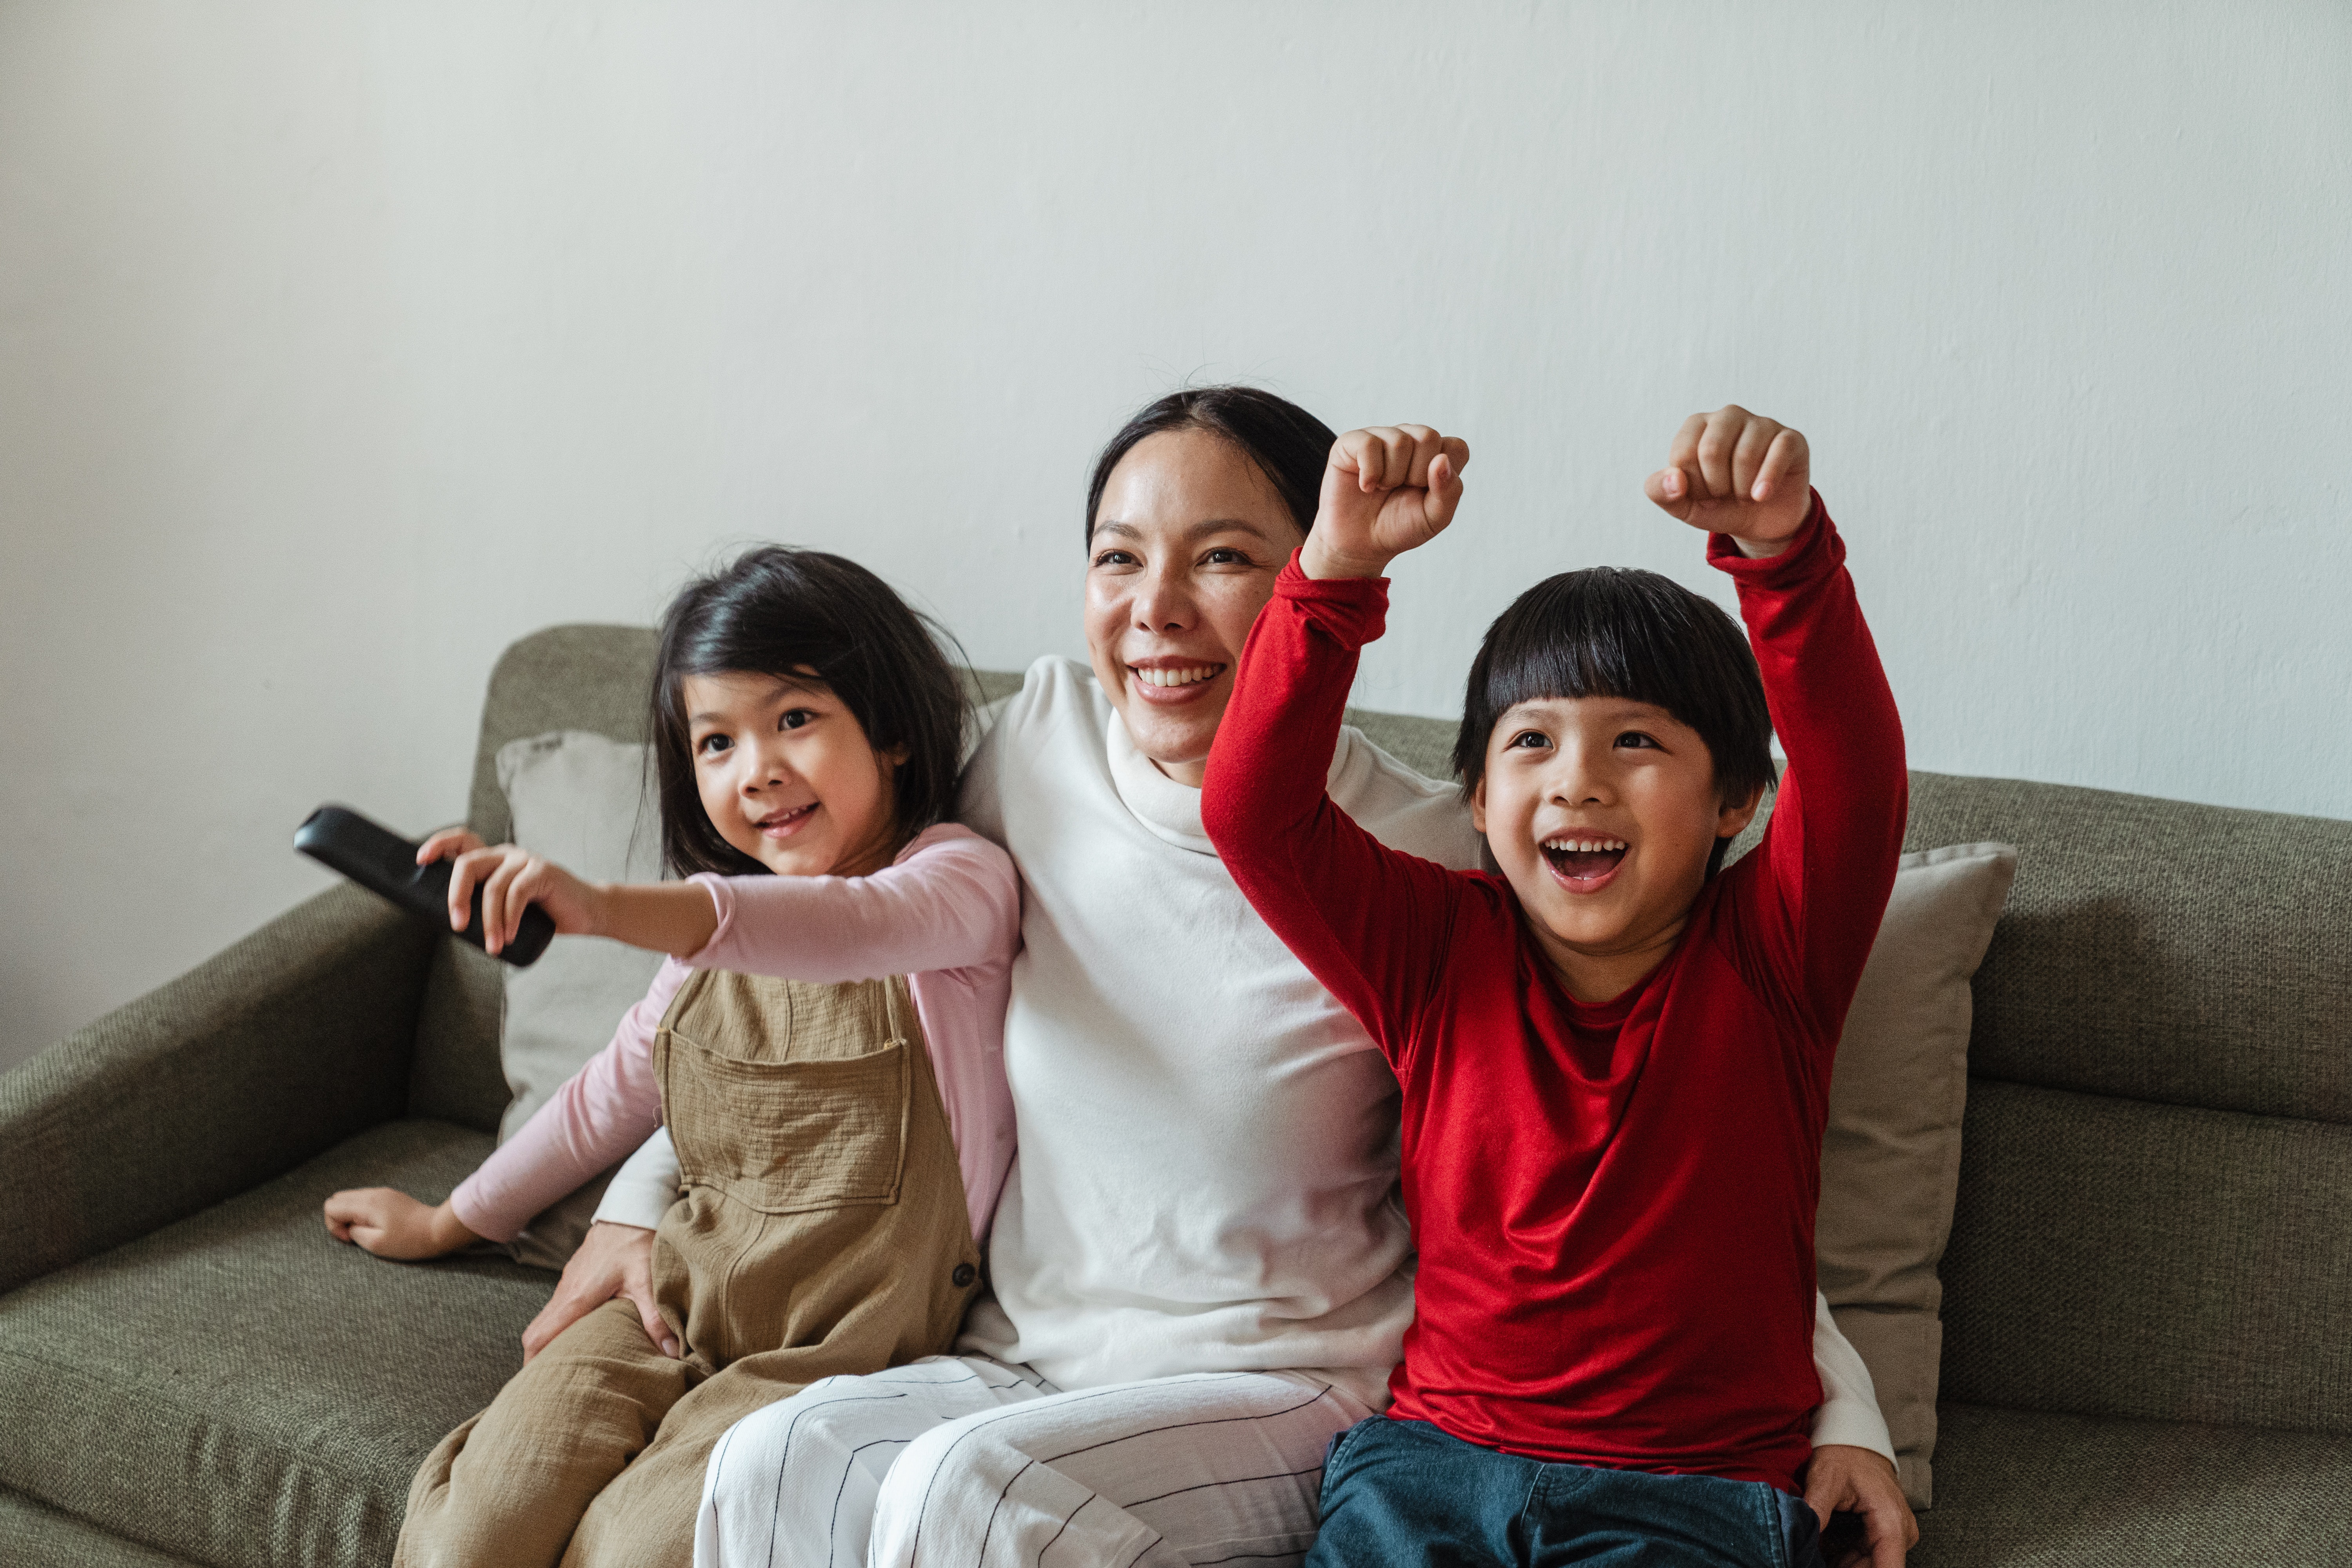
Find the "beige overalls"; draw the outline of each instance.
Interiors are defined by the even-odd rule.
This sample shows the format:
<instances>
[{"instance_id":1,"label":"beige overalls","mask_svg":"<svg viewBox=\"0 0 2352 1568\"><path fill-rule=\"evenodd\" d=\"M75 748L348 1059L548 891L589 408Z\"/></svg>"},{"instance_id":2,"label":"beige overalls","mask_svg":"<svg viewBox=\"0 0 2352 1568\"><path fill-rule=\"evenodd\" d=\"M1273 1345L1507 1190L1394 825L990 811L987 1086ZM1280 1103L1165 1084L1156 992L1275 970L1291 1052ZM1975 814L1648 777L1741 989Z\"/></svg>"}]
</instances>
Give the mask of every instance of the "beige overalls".
<instances>
[{"instance_id":1,"label":"beige overalls","mask_svg":"<svg viewBox=\"0 0 2352 1568\"><path fill-rule=\"evenodd\" d=\"M956 1151L914 1005L901 978L828 985L700 971L680 987L656 1037L654 1059L685 1189L656 1231L652 1279L660 1311L682 1348L677 1360L653 1347L631 1303L611 1300L570 1327L510 1380L488 1409L448 1435L427 1458L413 1483L394 1568L452 1568L456 1565L687 1568L708 1457L736 1420L826 1375L865 1373L948 1350L976 1286L979 1267Z\"/></svg>"}]
</instances>

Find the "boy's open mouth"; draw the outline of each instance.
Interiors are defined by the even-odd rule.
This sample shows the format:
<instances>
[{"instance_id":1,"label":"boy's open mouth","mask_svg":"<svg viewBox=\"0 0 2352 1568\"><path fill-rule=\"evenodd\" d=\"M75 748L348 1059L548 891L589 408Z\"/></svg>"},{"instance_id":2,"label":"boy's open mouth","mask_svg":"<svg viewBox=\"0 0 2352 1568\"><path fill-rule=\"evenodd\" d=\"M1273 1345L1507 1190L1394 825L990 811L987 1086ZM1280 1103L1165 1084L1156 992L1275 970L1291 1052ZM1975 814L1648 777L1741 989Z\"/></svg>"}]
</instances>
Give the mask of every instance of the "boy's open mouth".
<instances>
[{"instance_id":1,"label":"boy's open mouth","mask_svg":"<svg viewBox=\"0 0 2352 1568\"><path fill-rule=\"evenodd\" d=\"M1540 846L1543 855L1554 872L1571 884L1601 882L1613 873L1629 848L1625 841L1612 838L1581 836L1563 836L1548 839Z\"/></svg>"}]
</instances>

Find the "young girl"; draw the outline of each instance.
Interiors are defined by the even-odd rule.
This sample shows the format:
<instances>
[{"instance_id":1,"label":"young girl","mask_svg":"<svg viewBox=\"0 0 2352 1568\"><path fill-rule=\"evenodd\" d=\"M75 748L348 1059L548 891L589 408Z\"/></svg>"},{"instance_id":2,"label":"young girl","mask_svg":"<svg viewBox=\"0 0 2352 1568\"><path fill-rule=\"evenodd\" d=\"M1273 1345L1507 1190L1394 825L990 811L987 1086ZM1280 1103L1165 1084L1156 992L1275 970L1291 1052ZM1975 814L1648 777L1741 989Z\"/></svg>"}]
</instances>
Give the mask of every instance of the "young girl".
<instances>
[{"instance_id":1,"label":"young girl","mask_svg":"<svg viewBox=\"0 0 2352 1568\"><path fill-rule=\"evenodd\" d=\"M965 711L959 680L921 620L867 571L829 553L767 547L686 588L665 616L650 709L665 858L687 881L645 886L592 885L525 851L452 830L426 841L420 862L455 856L450 913L460 923L478 883L489 951L513 939L525 907L536 901L564 933L602 935L672 955L607 1047L437 1209L389 1188L337 1193L325 1205L330 1231L382 1256L415 1259L513 1236L533 1215L667 1126L686 1176L655 1237L654 1289L667 1345L656 1345L629 1300L612 1300L566 1330L428 1457L413 1484L397 1564L687 1564L707 1458L730 1424L823 1376L871 1372L948 1349L976 1286L986 1225L1011 1158L1013 1121L1000 1045L1020 910L1015 875L1003 851L943 819L951 805Z\"/></svg>"}]
</instances>

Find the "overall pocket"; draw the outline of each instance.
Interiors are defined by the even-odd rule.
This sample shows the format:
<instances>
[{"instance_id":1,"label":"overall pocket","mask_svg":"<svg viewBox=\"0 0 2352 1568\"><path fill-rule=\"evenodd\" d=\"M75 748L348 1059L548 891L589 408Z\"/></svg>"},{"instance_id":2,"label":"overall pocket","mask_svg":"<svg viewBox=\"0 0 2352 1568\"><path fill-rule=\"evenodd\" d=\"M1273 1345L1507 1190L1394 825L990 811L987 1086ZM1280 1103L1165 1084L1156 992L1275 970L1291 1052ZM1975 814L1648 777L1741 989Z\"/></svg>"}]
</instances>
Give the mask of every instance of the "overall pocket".
<instances>
[{"instance_id":1,"label":"overall pocket","mask_svg":"<svg viewBox=\"0 0 2352 1568\"><path fill-rule=\"evenodd\" d=\"M799 1061L757 1061L720 1053L667 1026L656 1036L656 1061L667 1120L686 1184L709 1186L761 1213L782 1215L898 1201L905 1158L911 1095L910 1063L905 1041L890 1040L862 1055Z\"/></svg>"}]
</instances>

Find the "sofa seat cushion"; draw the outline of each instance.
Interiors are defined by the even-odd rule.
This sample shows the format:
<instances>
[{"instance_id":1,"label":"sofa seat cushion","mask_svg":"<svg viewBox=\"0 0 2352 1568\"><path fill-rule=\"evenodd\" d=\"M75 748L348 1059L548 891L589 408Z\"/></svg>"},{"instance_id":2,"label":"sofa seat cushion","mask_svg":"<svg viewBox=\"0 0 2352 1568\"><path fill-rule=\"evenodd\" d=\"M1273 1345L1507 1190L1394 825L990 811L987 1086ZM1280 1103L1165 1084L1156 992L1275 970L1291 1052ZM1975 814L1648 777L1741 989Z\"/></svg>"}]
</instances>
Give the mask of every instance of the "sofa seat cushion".
<instances>
[{"instance_id":1,"label":"sofa seat cushion","mask_svg":"<svg viewBox=\"0 0 2352 1568\"><path fill-rule=\"evenodd\" d=\"M0 1563L38 1565L42 1568L197 1568L188 1561L124 1539L16 1493L0 1488Z\"/></svg>"},{"instance_id":2,"label":"sofa seat cushion","mask_svg":"<svg viewBox=\"0 0 2352 1568\"><path fill-rule=\"evenodd\" d=\"M443 1434L487 1404L520 1363L520 1332L551 1293L554 1276L486 1256L406 1266L380 1260L326 1235L320 1206L338 1188L389 1184L436 1202L489 1152L489 1137L446 1123L408 1120L382 1125L229 1202L0 1298L0 1385L8 1388L8 1421L0 1427L0 1486L174 1555L224 1567L388 1562L415 1468Z\"/></svg>"},{"instance_id":3,"label":"sofa seat cushion","mask_svg":"<svg viewBox=\"0 0 2352 1568\"><path fill-rule=\"evenodd\" d=\"M2352 1517L2343 1503L2352 1493L2352 1438L2315 1433L2029 1412L1947 1403L1940 1406L1935 1508L1918 1516L1922 1538L1909 1568L1989 1568L1992 1565L2133 1564L2139 1568L2222 1563L2352 1563Z\"/></svg>"}]
</instances>

